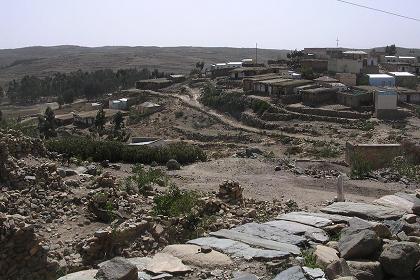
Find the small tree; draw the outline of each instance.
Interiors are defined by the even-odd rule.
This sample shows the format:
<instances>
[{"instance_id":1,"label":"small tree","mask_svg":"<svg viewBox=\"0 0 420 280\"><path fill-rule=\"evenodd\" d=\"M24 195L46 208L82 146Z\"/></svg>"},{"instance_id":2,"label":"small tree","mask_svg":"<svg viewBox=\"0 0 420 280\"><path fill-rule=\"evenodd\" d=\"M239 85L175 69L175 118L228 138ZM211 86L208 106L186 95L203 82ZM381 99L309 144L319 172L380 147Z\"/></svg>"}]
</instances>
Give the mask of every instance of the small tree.
<instances>
[{"instance_id":1,"label":"small tree","mask_svg":"<svg viewBox=\"0 0 420 280\"><path fill-rule=\"evenodd\" d=\"M104 108L100 108L96 116L95 121L95 125L96 129L100 131L104 130L104 128L106 121L105 113L103 109Z\"/></svg>"},{"instance_id":2,"label":"small tree","mask_svg":"<svg viewBox=\"0 0 420 280\"><path fill-rule=\"evenodd\" d=\"M120 112L120 111L116 113L113 118L114 129L116 130L120 130L123 126L124 128L124 118L122 112Z\"/></svg>"},{"instance_id":3,"label":"small tree","mask_svg":"<svg viewBox=\"0 0 420 280\"><path fill-rule=\"evenodd\" d=\"M55 115L53 111L50 107L47 107L47 108L43 116L39 116L38 119L38 127L40 134L44 136L44 138L49 139L49 138L57 136L56 130L56 126Z\"/></svg>"},{"instance_id":4,"label":"small tree","mask_svg":"<svg viewBox=\"0 0 420 280\"><path fill-rule=\"evenodd\" d=\"M397 53L397 49L395 44L393 44L389 46L386 46L385 51L386 54L392 56L396 54Z\"/></svg>"}]
</instances>

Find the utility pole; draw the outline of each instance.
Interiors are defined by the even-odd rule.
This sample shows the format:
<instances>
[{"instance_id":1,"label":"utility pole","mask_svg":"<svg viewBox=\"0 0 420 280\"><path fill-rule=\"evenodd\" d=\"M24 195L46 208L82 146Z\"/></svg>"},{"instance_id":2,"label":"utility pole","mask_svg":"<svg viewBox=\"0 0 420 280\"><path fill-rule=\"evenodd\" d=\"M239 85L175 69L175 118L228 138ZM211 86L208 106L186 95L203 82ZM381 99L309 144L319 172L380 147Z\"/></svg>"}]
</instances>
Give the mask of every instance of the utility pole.
<instances>
[{"instance_id":1,"label":"utility pole","mask_svg":"<svg viewBox=\"0 0 420 280\"><path fill-rule=\"evenodd\" d=\"M257 52L258 46L256 42L255 56L256 57L255 61L255 65L258 65L258 50Z\"/></svg>"}]
</instances>

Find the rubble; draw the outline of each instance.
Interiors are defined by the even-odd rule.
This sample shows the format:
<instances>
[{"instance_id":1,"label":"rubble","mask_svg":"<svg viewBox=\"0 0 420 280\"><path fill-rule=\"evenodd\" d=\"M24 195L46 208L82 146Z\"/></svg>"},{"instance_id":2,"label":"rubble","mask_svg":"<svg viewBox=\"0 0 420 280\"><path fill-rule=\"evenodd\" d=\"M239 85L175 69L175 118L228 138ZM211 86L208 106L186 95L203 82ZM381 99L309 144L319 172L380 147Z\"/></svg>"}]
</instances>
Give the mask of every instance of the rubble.
<instances>
[{"instance_id":1,"label":"rubble","mask_svg":"<svg viewBox=\"0 0 420 280\"><path fill-rule=\"evenodd\" d=\"M230 181L225 181L224 183L219 186L219 188L218 197L227 202L237 204L237 203L241 203L243 199L243 189L238 182Z\"/></svg>"}]
</instances>

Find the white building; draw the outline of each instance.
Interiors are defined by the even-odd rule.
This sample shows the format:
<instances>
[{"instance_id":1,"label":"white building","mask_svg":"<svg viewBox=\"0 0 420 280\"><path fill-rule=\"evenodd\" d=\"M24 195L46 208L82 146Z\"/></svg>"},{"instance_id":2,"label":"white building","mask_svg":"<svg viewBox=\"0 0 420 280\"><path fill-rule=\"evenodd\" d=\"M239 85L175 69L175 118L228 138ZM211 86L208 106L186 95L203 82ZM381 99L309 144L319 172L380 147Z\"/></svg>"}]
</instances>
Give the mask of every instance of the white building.
<instances>
[{"instance_id":1,"label":"white building","mask_svg":"<svg viewBox=\"0 0 420 280\"><path fill-rule=\"evenodd\" d=\"M120 98L122 99L114 100L110 100L109 103L109 109L123 110L127 110L129 106L128 105L128 98Z\"/></svg>"},{"instance_id":2,"label":"white building","mask_svg":"<svg viewBox=\"0 0 420 280\"><path fill-rule=\"evenodd\" d=\"M388 86L389 87L394 87L395 85L395 77L392 76L387 74L367 74L367 75L369 79L369 85L373 86L382 87Z\"/></svg>"}]
</instances>

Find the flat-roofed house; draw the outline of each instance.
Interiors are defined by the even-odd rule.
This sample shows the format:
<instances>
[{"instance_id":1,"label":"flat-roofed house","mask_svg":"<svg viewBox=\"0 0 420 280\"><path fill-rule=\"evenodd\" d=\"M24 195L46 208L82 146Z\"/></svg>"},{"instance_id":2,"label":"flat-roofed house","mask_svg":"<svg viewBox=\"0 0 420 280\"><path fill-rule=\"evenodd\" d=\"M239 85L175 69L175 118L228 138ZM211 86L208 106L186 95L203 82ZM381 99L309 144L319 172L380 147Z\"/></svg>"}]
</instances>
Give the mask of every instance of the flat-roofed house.
<instances>
[{"instance_id":1,"label":"flat-roofed house","mask_svg":"<svg viewBox=\"0 0 420 280\"><path fill-rule=\"evenodd\" d=\"M369 84L370 86L385 87L394 87L395 85L395 77L392 76L387 74L367 74L369 80Z\"/></svg>"},{"instance_id":2,"label":"flat-roofed house","mask_svg":"<svg viewBox=\"0 0 420 280\"><path fill-rule=\"evenodd\" d=\"M157 79L140 80L135 83L135 85L136 89L149 90L156 90L170 86L173 82L170 80L166 78L159 78Z\"/></svg>"},{"instance_id":3,"label":"flat-roofed house","mask_svg":"<svg viewBox=\"0 0 420 280\"><path fill-rule=\"evenodd\" d=\"M389 72L390 75L394 77L395 77L395 82L396 86L400 87L404 87L412 89L416 89L418 81L417 76L408 72Z\"/></svg>"}]
</instances>

